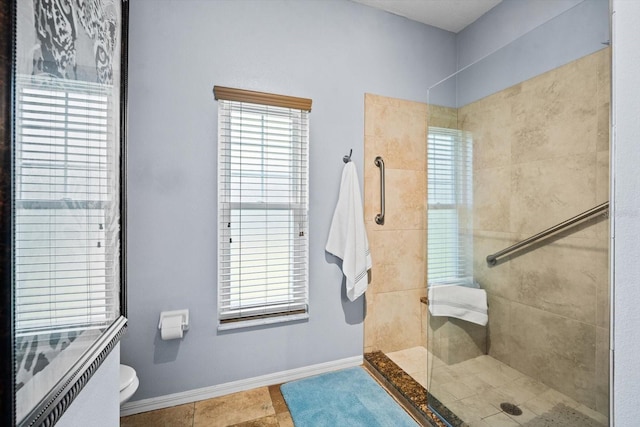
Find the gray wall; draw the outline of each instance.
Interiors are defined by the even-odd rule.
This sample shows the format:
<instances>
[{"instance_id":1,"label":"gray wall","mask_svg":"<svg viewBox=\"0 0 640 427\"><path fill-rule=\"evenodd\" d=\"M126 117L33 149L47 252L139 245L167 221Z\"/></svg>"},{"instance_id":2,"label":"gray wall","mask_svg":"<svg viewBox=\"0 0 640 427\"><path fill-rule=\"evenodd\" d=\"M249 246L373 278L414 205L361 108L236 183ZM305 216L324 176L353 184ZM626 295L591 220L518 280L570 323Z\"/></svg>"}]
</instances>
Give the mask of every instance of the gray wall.
<instances>
[{"instance_id":1,"label":"gray wall","mask_svg":"<svg viewBox=\"0 0 640 427\"><path fill-rule=\"evenodd\" d=\"M141 385L133 401L361 355L363 350L363 298L352 303L345 299L341 271L323 251L337 197L343 156L351 148L362 181L364 92L426 102L426 88L455 70L455 35L349 1L271 1L135 0L131 2L129 85L129 238L128 256L129 330L122 342L122 361L137 370ZM212 86L221 85L312 98L310 172L310 321L220 333L216 331L217 283L216 206L217 104L212 95ZM191 309L191 328L182 341L160 341L157 327L160 310Z\"/></svg>"},{"instance_id":2,"label":"gray wall","mask_svg":"<svg viewBox=\"0 0 640 427\"><path fill-rule=\"evenodd\" d=\"M514 40L583 1L584 0L504 0L456 35L457 53L457 65L459 70L510 43Z\"/></svg>"},{"instance_id":3,"label":"gray wall","mask_svg":"<svg viewBox=\"0 0 640 427\"><path fill-rule=\"evenodd\" d=\"M640 71L640 40L637 35L640 24L640 3L636 0L613 0L613 100L612 109L613 113L612 188L612 267L614 290L613 334L614 338L613 370L613 421L617 427L637 425L640 418L640 406L637 401L640 390L640 370L638 366L640 351L640 311L637 306L640 299L640 247L638 237L640 233L640 175L637 168L640 163L639 143L640 139L640 90L637 82Z\"/></svg>"},{"instance_id":4,"label":"gray wall","mask_svg":"<svg viewBox=\"0 0 640 427\"><path fill-rule=\"evenodd\" d=\"M57 427L77 427L81 426L104 427L111 427L119 425L120 408L119 403L119 376L120 344L117 344L73 402L57 423Z\"/></svg>"},{"instance_id":5,"label":"gray wall","mask_svg":"<svg viewBox=\"0 0 640 427\"><path fill-rule=\"evenodd\" d=\"M460 107L592 53L604 47L603 42L610 40L609 15L609 0L586 0L577 2L566 0L549 1L545 0L505 0L456 36L459 70L472 63L470 67L459 72L456 76L456 106ZM431 93L448 93L450 89L443 83L442 88L432 88ZM499 46L504 46L483 59L481 53L488 53ZM523 29L531 30L523 35Z\"/></svg>"}]
</instances>

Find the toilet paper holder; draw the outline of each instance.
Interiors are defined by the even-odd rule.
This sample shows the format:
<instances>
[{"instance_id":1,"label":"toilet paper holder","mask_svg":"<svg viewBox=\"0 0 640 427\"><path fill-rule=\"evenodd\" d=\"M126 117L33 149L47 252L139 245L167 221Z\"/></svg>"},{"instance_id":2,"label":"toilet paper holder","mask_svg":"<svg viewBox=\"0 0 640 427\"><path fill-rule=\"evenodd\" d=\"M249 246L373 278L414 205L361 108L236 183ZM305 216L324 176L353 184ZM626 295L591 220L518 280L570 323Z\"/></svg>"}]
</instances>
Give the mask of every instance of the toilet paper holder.
<instances>
[{"instance_id":1,"label":"toilet paper holder","mask_svg":"<svg viewBox=\"0 0 640 427\"><path fill-rule=\"evenodd\" d=\"M183 309L185 310L165 311L160 313L160 318L158 328L160 330L162 330L163 322L165 319L172 318L179 316L181 317L181 327L184 332L189 329L189 309Z\"/></svg>"}]
</instances>

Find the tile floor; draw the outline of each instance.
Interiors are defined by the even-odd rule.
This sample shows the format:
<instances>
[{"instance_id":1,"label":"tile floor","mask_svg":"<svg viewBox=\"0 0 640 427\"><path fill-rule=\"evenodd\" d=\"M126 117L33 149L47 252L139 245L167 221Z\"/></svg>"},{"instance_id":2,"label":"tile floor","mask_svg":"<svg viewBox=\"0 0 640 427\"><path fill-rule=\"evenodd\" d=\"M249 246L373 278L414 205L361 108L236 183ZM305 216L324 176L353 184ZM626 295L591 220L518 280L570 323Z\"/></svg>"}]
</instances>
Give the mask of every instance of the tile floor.
<instances>
[{"instance_id":1,"label":"tile floor","mask_svg":"<svg viewBox=\"0 0 640 427\"><path fill-rule=\"evenodd\" d=\"M268 386L206 400L124 417L119 420L122 427L254 427L293 427L294 425L284 399L281 394L279 385Z\"/></svg>"},{"instance_id":2,"label":"tile floor","mask_svg":"<svg viewBox=\"0 0 640 427\"><path fill-rule=\"evenodd\" d=\"M432 355L423 347L416 347L385 354L453 412L472 427L517 427L548 411L557 404L561 403L577 410L605 426L609 423L607 417L585 406L487 355L448 366L440 359ZM503 402L515 403L524 412L519 416L511 416L502 411L499 405Z\"/></svg>"}]
</instances>

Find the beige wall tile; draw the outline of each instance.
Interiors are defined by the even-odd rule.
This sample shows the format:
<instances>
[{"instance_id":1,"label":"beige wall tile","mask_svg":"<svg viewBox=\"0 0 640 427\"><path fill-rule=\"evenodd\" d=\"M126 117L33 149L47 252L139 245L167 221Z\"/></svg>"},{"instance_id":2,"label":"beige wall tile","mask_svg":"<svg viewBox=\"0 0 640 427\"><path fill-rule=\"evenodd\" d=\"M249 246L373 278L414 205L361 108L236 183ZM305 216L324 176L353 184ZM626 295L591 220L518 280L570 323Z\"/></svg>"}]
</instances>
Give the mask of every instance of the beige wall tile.
<instances>
[{"instance_id":1,"label":"beige wall tile","mask_svg":"<svg viewBox=\"0 0 640 427\"><path fill-rule=\"evenodd\" d=\"M443 335L443 326L447 323L447 318L441 316L435 317L431 316L427 309L426 315L427 321L427 348L434 356L439 358L443 354L442 350L441 339Z\"/></svg>"},{"instance_id":2,"label":"beige wall tile","mask_svg":"<svg viewBox=\"0 0 640 427\"><path fill-rule=\"evenodd\" d=\"M373 160L368 161L370 156L366 153L364 179L364 209L365 224L373 230L387 230L426 229L426 178L425 171L415 170L391 169L385 162L385 185L386 213L384 225L375 224L375 216L381 212L380 187L380 169L373 164ZM376 138L367 138L366 143L376 144Z\"/></svg>"},{"instance_id":3,"label":"beige wall tile","mask_svg":"<svg viewBox=\"0 0 640 427\"><path fill-rule=\"evenodd\" d=\"M596 396L595 394L596 405L594 409L600 413L608 417L609 411L609 354L609 330L604 328L596 328Z\"/></svg>"},{"instance_id":4,"label":"beige wall tile","mask_svg":"<svg viewBox=\"0 0 640 427\"><path fill-rule=\"evenodd\" d=\"M419 139L415 137L404 140L400 140L396 139L385 141L386 154L382 156L385 163L385 167L392 169L398 169L422 171L426 171L427 157L427 146L426 123L424 133Z\"/></svg>"},{"instance_id":5,"label":"beige wall tile","mask_svg":"<svg viewBox=\"0 0 640 427\"><path fill-rule=\"evenodd\" d=\"M513 258L510 262L511 270L511 283L517 290L516 301L553 313L586 323L595 325L596 315L596 292L598 284L600 263L595 262L599 259L607 260L607 251L596 247L590 247L592 239L565 238L551 243L544 244L521 256Z\"/></svg>"},{"instance_id":6,"label":"beige wall tile","mask_svg":"<svg viewBox=\"0 0 640 427\"><path fill-rule=\"evenodd\" d=\"M594 261L597 266L597 271L598 273L596 285L596 326L607 329L608 331L610 324L610 299L611 295L610 291L609 268L609 251L608 248L602 251L606 256L601 256L594 260Z\"/></svg>"},{"instance_id":7,"label":"beige wall tile","mask_svg":"<svg viewBox=\"0 0 640 427\"><path fill-rule=\"evenodd\" d=\"M533 234L561 222L595 206L595 197L596 175L595 171L596 155L592 153L514 165L512 169L511 186L512 193L510 214L511 224L511 231L521 233Z\"/></svg>"},{"instance_id":8,"label":"beige wall tile","mask_svg":"<svg viewBox=\"0 0 640 427\"><path fill-rule=\"evenodd\" d=\"M501 258L500 263L496 266L489 266L486 261L486 257L510 246L518 241L516 236L512 233L489 232L475 231L473 239L474 247L474 278L480 284L481 288L485 290L492 295L503 297L512 300L516 298L516 288L512 283L510 274L511 266L509 262L503 262L503 260L509 260L508 256Z\"/></svg>"},{"instance_id":9,"label":"beige wall tile","mask_svg":"<svg viewBox=\"0 0 640 427\"><path fill-rule=\"evenodd\" d=\"M377 225L375 222L375 215L380 212L380 169L374 165L374 160L379 152L379 146L377 138L370 136L365 136L365 144L363 180L363 209L365 220L365 225L373 230Z\"/></svg>"},{"instance_id":10,"label":"beige wall tile","mask_svg":"<svg viewBox=\"0 0 640 427\"><path fill-rule=\"evenodd\" d=\"M608 150L606 151L598 151L596 157L596 203L599 204L609 200L609 187L610 183L609 179L610 173L609 163L610 159L610 154Z\"/></svg>"},{"instance_id":11,"label":"beige wall tile","mask_svg":"<svg viewBox=\"0 0 640 427\"><path fill-rule=\"evenodd\" d=\"M427 104L366 94L365 99L365 135L369 137L374 136L378 142L376 149L382 152L374 155L382 155L387 167L397 169L425 170L426 166L427 109Z\"/></svg>"},{"instance_id":12,"label":"beige wall tile","mask_svg":"<svg viewBox=\"0 0 640 427\"><path fill-rule=\"evenodd\" d=\"M429 328L428 324L429 320L428 309L428 305L423 303L421 305L421 334L420 339L421 337L420 345L425 348L429 348L428 340L429 338Z\"/></svg>"},{"instance_id":13,"label":"beige wall tile","mask_svg":"<svg viewBox=\"0 0 640 427\"><path fill-rule=\"evenodd\" d=\"M494 168L483 169L474 171L473 182L473 220L474 230L481 231L493 231L510 232L511 186L512 184L510 167L498 167Z\"/></svg>"},{"instance_id":14,"label":"beige wall tile","mask_svg":"<svg viewBox=\"0 0 640 427\"><path fill-rule=\"evenodd\" d=\"M369 272L369 279L370 279L367 290L367 294L376 293L384 290L386 285L383 279L383 263L385 251L383 236L379 230L374 230L372 226L367 226L367 234L369 243L369 247L372 259L372 266Z\"/></svg>"},{"instance_id":15,"label":"beige wall tile","mask_svg":"<svg viewBox=\"0 0 640 427\"><path fill-rule=\"evenodd\" d=\"M596 114L596 69L594 60L583 59L551 71L522 83L522 90L511 102L513 121L510 134L513 139L512 163L520 163L552 158L565 155L594 151L595 145L595 120L587 120L578 128L566 126L571 123L579 124L578 120ZM584 138L584 134L592 137Z\"/></svg>"},{"instance_id":16,"label":"beige wall tile","mask_svg":"<svg viewBox=\"0 0 640 427\"><path fill-rule=\"evenodd\" d=\"M606 48L596 53L597 57L597 113L598 117L597 122L597 151L603 151L609 150L610 144L610 112L611 84L611 48Z\"/></svg>"},{"instance_id":17,"label":"beige wall tile","mask_svg":"<svg viewBox=\"0 0 640 427\"><path fill-rule=\"evenodd\" d=\"M384 292L413 289L426 289L426 232L422 230L382 230L374 233L376 255L378 259L375 263L377 268L371 272L380 286L376 288L376 292Z\"/></svg>"},{"instance_id":18,"label":"beige wall tile","mask_svg":"<svg viewBox=\"0 0 640 427\"><path fill-rule=\"evenodd\" d=\"M597 126L596 147L597 151L608 151L610 146L610 102L606 102L598 105L597 108Z\"/></svg>"},{"instance_id":19,"label":"beige wall tile","mask_svg":"<svg viewBox=\"0 0 640 427\"><path fill-rule=\"evenodd\" d=\"M513 99L512 108L513 123L508 137L512 142L512 163L521 163L554 158L570 155L586 153L595 151L597 134L596 89L596 69L594 63L589 67L573 67L574 75L568 75L560 69L537 82L529 81L526 89L517 97Z\"/></svg>"},{"instance_id":20,"label":"beige wall tile","mask_svg":"<svg viewBox=\"0 0 640 427\"><path fill-rule=\"evenodd\" d=\"M421 310L418 293L403 294L397 290L425 288L426 240L425 226L426 192L426 105L366 93L365 98L365 133L364 210L373 261L365 322L365 349L404 348L422 343ZM374 165L375 156L382 156L385 162L386 174L386 218L384 227L374 223L374 218L380 211L380 169ZM408 311L395 308L384 309L394 301L404 301L399 305L406 304L409 299L412 309ZM393 333L393 326L406 330L404 334ZM385 345L391 336L390 345ZM392 295L382 296L390 291Z\"/></svg>"},{"instance_id":21,"label":"beige wall tile","mask_svg":"<svg viewBox=\"0 0 640 427\"><path fill-rule=\"evenodd\" d=\"M428 105L427 108L428 118L427 122L429 126L439 127L453 129L457 129L458 123L458 109L454 108L441 106L437 105Z\"/></svg>"},{"instance_id":22,"label":"beige wall tile","mask_svg":"<svg viewBox=\"0 0 640 427\"><path fill-rule=\"evenodd\" d=\"M459 126L473 133L474 143L474 277L489 294L488 350L489 354L562 391L584 404L593 407L597 395L593 388L597 381L607 382L600 370L596 374L595 324L608 331L609 303L608 264L609 221L605 219L595 218L535 247L508 258L496 267L488 268L484 259L487 255L571 217L609 198L609 152L610 48L600 51L459 109ZM510 192L508 196L492 190L500 178L499 173L491 170L499 166L510 171ZM507 226L497 229L503 220L492 222L493 218L508 217ZM506 199L509 209L495 207L504 205ZM579 356L574 348L581 348Z\"/></svg>"},{"instance_id":23,"label":"beige wall tile","mask_svg":"<svg viewBox=\"0 0 640 427\"><path fill-rule=\"evenodd\" d=\"M426 230L426 180L424 171L416 171L392 169L386 169L386 211L385 224L376 226L381 229L388 230ZM378 205L379 210L379 188L375 195Z\"/></svg>"},{"instance_id":24,"label":"beige wall tile","mask_svg":"<svg viewBox=\"0 0 640 427\"><path fill-rule=\"evenodd\" d=\"M375 164L375 158L379 156L386 160L387 156L387 145L383 139L379 137L370 135L365 135L365 141L364 160L365 168L379 175L379 168ZM385 166L387 166L387 162L385 160Z\"/></svg>"},{"instance_id":25,"label":"beige wall tile","mask_svg":"<svg viewBox=\"0 0 640 427\"><path fill-rule=\"evenodd\" d=\"M411 290L407 291L401 291L381 293L376 295L376 342L380 350L386 353L398 350L414 347L420 345L420 294L420 290Z\"/></svg>"},{"instance_id":26,"label":"beige wall tile","mask_svg":"<svg viewBox=\"0 0 640 427\"><path fill-rule=\"evenodd\" d=\"M611 91L611 57L612 51L610 47L607 47L593 54L595 58L597 71L597 83L599 96L600 95L604 97L600 99L609 99Z\"/></svg>"},{"instance_id":27,"label":"beige wall tile","mask_svg":"<svg viewBox=\"0 0 640 427\"><path fill-rule=\"evenodd\" d=\"M377 325L376 318L376 293L368 291L365 293L366 307L364 322L364 341L365 353L379 350L376 340L376 329Z\"/></svg>"},{"instance_id":28,"label":"beige wall tile","mask_svg":"<svg viewBox=\"0 0 640 427\"><path fill-rule=\"evenodd\" d=\"M473 143L473 161L474 171L482 169L508 166L511 162L511 137L505 130L510 128L511 120L511 109L510 104L503 101L502 93L485 98L461 108L459 114L459 129L471 132Z\"/></svg>"},{"instance_id":29,"label":"beige wall tile","mask_svg":"<svg viewBox=\"0 0 640 427\"><path fill-rule=\"evenodd\" d=\"M511 339L510 343L511 355L511 366L578 401L590 407L595 407L595 352L596 328L589 325L518 303L511 303Z\"/></svg>"},{"instance_id":30,"label":"beige wall tile","mask_svg":"<svg viewBox=\"0 0 640 427\"><path fill-rule=\"evenodd\" d=\"M487 331L485 326L478 325L458 319L440 316L436 317L430 316L430 321L434 328L431 332L437 341L437 345L434 346L434 355L442 360L448 365L456 364L486 354L487 348L487 342L486 335Z\"/></svg>"},{"instance_id":31,"label":"beige wall tile","mask_svg":"<svg viewBox=\"0 0 640 427\"><path fill-rule=\"evenodd\" d=\"M511 315L511 302L507 299L489 294L488 297L488 333L487 346L488 354L497 359L507 364L511 365L511 352L510 348L511 340L511 328L512 324Z\"/></svg>"}]
</instances>

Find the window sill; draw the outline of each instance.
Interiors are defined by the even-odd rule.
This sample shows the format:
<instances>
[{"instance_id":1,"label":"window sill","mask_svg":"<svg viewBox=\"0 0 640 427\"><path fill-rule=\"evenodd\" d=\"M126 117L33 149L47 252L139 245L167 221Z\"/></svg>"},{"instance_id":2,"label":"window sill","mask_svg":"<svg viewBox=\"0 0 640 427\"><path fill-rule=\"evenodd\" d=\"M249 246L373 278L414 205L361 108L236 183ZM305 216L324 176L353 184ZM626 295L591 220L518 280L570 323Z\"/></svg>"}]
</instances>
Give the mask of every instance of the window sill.
<instances>
[{"instance_id":1,"label":"window sill","mask_svg":"<svg viewBox=\"0 0 640 427\"><path fill-rule=\"evenodd\" d=\"M281 316L258 319L241 320L227 323L219 323L217 330L221 331L248 328L258 326L304 320L309 318L309 313L301 313L303 314L289 315L285 315Z\"/></svg>"}]
</instances>

